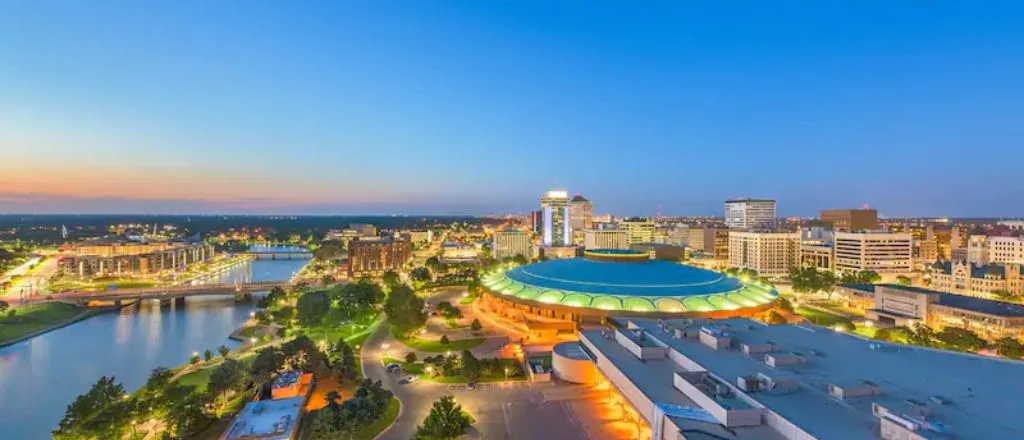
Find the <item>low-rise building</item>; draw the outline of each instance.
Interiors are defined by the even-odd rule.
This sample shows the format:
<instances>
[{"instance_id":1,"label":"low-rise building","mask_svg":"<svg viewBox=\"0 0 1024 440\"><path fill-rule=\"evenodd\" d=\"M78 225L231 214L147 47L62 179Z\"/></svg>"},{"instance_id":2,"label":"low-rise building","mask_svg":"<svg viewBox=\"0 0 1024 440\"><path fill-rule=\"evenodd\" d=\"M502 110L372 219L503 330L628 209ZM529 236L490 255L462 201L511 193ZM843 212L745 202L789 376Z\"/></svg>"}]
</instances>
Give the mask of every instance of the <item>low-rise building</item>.
<instances>
[{"instance_id":1,"label":"low-rise building","mask_svg":"<svg viewBox=\"0 0 1024 440\"><path fill-rule=\"evenodd\" d=\"M812 267L824 271L830 271L834 270L834 245L830 242L809 242L805 241L800 243L799 254L800 267Z\"/></svg>"},{"instance_id":2,"label":"low-rise building","mask_svg":"<svg viewBox=\"0 0 1024 440\"><path fill-rule=\"evenodd\" d=\"M1024 263L1024 237L999 236L988 237L988 258L986 262L999 264L1006 263Z\"/></svg>"},{"instance_id":3,"label":"low-rise building","mask_svg":"<svg viewBox=\"0 0 1024 440\"><path fill-rule=\"evenodd\" d=\"M584 231L584 248L589 249L629 249L629 231L618 229L589 229Z\"/></svg>"},{"instance_id":4,"label":"low-rise building","mask_svg":"<svg viewBox=\"0 0 1024 440\"><path fill-rule=\"evenodd\" d=\"M838 287L837 291L848 301L851 308L862 310L867 318L885 324L901 326L910 326L916 323L922 323L938 331L947 326L961 327L974 331L984 338L992 340L1005 336L1018 337L1024 336L1024 305L949 293L916 287L887 284L869 285L845 285Z\"/></svg>"},{"instance_id":5,"label":"low-rise building","mask_svg":"<svg viewBox=\"0 0 1024 440\"><path fill-rule=\"evenodd\" d=\"M835 231L844 231L875 230L879 228L877 210L873 209L834 209L832 210L822 210L820 214L821 220L830 223Z\"/></svg>"},{"instance_id":6,"label":"low-rise building","mask_svg":"<svg viewBox=\"0 0 1024 440\"><path fill-rule=\"evenodd\" d=\"M729 232L729 254L728 263L729 267L754 270L759 276L771 277L786 276L792 267L797 266L799 259L800 236L798 232L766 232L733 230Z\"/></svg>"},{"instance_id":7,"label":"low-rise building","mask_svg":"<svg viewBox=\"0 0 1024 440\"><path fill-rule=\"evenodd\" d=\"M85 241L61 253L58 258L58 270L66 276L85 277L114 276L183 271L194 265L207 261L215 256L214 246L197 239L143 242L117 237L112 237Z\"/></svg>"},{"instance_id":8,"label":"low-rise building","mask_svg":"<svg viewBox=\"0 0 1024 440\"><path fill-rule=\"evenodd\" d=\"M936 290L972 296L988 298L995 291L1003 290L1015 295L1024 295L1024 279L1021 274L1021 264L1012 263L1002 264L974 264L964 261L953 262L949 261L939 261L931 265L931 287Z\"/></svg>"},{"instance_id":9,"label":"low-rise building","mask_svg":"<svg viewBox=\"0 0 1024 440\"><path fill-rule=\"evenodd\" d=\"M687 245L692 251L711 255L718 261L717 265L727 265L729 258L729 229L725 228L710 226L689 228Z\"/></svg>"},{"instance_id":10,"label":"low-rise building","mask_svg":"<svg viewBox=\"0 0 1024 440\"><path fill-rule=\"evenodd\" d=\"M881 231L871 232L836 232L834 244L835 252L835 270L842 272L858 272L868 270L883 274L895 274L910 273L913 269L913 257L912 236L908 233L893 233Z\"/></svg>"},{"instance_id":11,"label":"low-rise building","mask_svg":"<svg viewBox=\"0 0 1024 440\"><path fill-rule=\"evenodd\" d=\"M471 243L453 242L447 242L442 244L441 248L440 261L446 263L472 263L476 262L479 254L477 247Z\"/></svg>"},{"instance_id":12,"label":"low-rise building","mask_svg":"<svg viewBox=\"0 0 1024 440\"><path fill-rule=\"evenodd\" d=\"M656 228L654 221L646 218L630 218L623 220L620 224L620 228L627 231L629 244L634 244L649 243L653 242Z\"/></svg>"},{"instance_id":13,"label":"low-rise building","mask_svg":"<svg viewBox=\"0 0 1024 440\"><path fill-rule=\"evenodd\" d=\"M707 439L807 440L811 439L856 440L880 438L887 440L922 440L946 438L1001 438L1024 429L1011 402L1018 397L1019 389L1009 386L1020 374L1019 364L950 352L869 342L847 334L795 325L765 325L746 319L721 320L616 318L620 328L580 331L580 346L597 368L598 387L609 386L609 403L622 408L623 417L644 427L638 437L658 440ZM556 366L554 374L561 377L588 370L583 365ZM983 370L985 374L966 374L962 372Z\"/></svg>"}]
</instances>

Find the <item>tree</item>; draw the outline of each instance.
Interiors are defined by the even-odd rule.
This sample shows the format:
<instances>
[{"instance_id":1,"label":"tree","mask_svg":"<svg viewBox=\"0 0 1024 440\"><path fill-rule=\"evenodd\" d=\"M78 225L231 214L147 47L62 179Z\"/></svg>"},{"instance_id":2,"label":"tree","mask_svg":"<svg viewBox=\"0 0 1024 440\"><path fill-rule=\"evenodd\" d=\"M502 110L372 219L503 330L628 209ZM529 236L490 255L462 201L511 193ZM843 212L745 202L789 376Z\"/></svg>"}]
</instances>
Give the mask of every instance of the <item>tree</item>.
<instances>
[{"instance_id":1,"label":"tree","mask_svg":"<svg viewBox=\"0 0 1024 440\"><path fill-rule=\"evenodd\" d=\"M517 265L524 265L528 263L528 261L527 257L521 254L516 254L512 259L513 263Z\"/></svg>"},{"instance_id":2,"label":"tree","mask_svg":"<svg viewBox=\"0 0 1024 440\"><path fill-rule=\"evenodd\" d=\"M195 392L194 387L183 387L183 396L171 400L172 404L168 409L167 415L165 420L168 424L168 431L174 438L187 438L201 429L206 427L213 418L206 410L210 398L203 393Z\"/></svg>"},{"instance_id":3,"label":"tree","mask_svg":"<svg viewBox=\"0 0 1024 440\"><path fill-rule=\"evenodd\" d=\"M336 342L332 348L332 354L338 358L331 364L331 371L340 378L351 380L355 380L358 376L359 372L354 351L342 337Z\"/></svg>"},{"instance_id":4,"label":"tree","mask_svg":"<svg viewBox=\"0 0 1024 440\"><path fill-rule=\"evenodd\" d=\"M462 435L471 424L471 419L462 409L460 405L456 404L453 396L444 396L433 404L431 410L421 426L417 426L416 439L436 439L441 440L454 439Z\"/></svg>"},{"instance_id":5,"label":"tree","mask_svg":"<svg viewBox=\"0 0 1024 440\"><path fill-rule=\"evenodd\" d=\"M910 277L904 275L900 275L896 277L896 284L904 286L909 286L913 283Z\"/></svg>"},{"instance_id":6,"label":"tree","mask_svg":"<svg viewBox=\"0 0 1024 440\"><path fill-rule=\"evenodd\" d=\"M389 290L401 284L400 276L395 271L389 270L384 273L381 278L382 282Z\"/></svg>"},{"instance_id":7,"label":"tree","mask_svg":"<svg viewBox=\"0 0 1024 440\"><path fill-rule=\"evenodd\" d=\"M7 310L10 306L8 302L0 300L0 313L2 313Z\"/></svg>"},{"instance_id":8,"label":"tree","mask_svg":"<svg viewBox=\"0 0 1024 440\"><path fill-rule=\"evenodd\" d=\"M782 310L786 312L791 314L795 313L794 308L790 300L784 297L780 296L777 301L777 307Z\"/></svg>"},{"instance_id":9,"label":"tree","mask_svg":"<svg viewBox=\"0 0 1024 440\"><path fill-rule=\"evenodd\" d=\"M405 362L411 364L416 362L417 360L417 356L415 352L409 351L405 356Z\"/></svg>"},{"instance_id":10,"label":"tree","mask_svg":"<svg viewBox=\"0 0 1024 440\"><path fill-rule=\"evenodd\" d=\"M471 324L471 327L470 325L472 331L479 331L482 329L482 325L479 319L474 319Z\"/></svg>"},{"instance_id":11,"label":"tree","mask_svg":"<svg viewBox=\"0 0 1024 440\"><path fill-rule=\"evenodd\" d=\"M321 279L321 284L325 286L327 286L335 283L337 279L333 276L329 274L325 274Z\"/></svg>"},{"instance_id":12,"label":"tree","mask_svg":"<svg viewBox=\"0 0 1024 440\"><path fill-rule=\"evenodd\" d=\"M953 349L973 352L981 349L987 347L987 342L972 331L964 328L949 326L944 328L935 334L935 338L948 347Z\"/></svg>"},{"instance_id":13,"label":"tree","mask_svg":"<svg viewBox=\"0 0 1024 440\"><path fill-rule=\"evenodd\" d=\"M891 341L893 336L891 330L887 328L880 328L875 331L873 337L874 339L886 341Z\"/></svg>"},{"instance_id":14,"label":"tree","mask_svg":"<svg viewBox=\"0 0 1024 440\"><path fill-rule=\"evenodd\" d=\"M284 357L277 347L267 347L258 351L254 360L249 369L250 374L257 383L262 383L268 380L279 371L284 361Z\"/></svg>"},{"instance_id":15,"label":"tree","mask_svg":"<svg viewBox=\"0 0 1024 440\"><path fill-rule=\"evenodd\" d=\"M53 433L53 439L105 438L112 433L108 422L97 418L108 408L124 400L125 388L112 377L103 376L84 394L78 396L72 403L67 406L63 419L59 422L58 427Z\"/></svg>"},{"instance_id":16,"label":"tree","mask_svg":"<svg viewBox=\"0 0 1024 440\"><path fill-rule=\"evenodd\" d=\"M314 258L318 260L325 261L336 259L344 255L345 255L345 247L341 242L333 240L328 240L322 242L318 248L313 253Z\"/></svg>"},{"instance_id":17,"label":"tree","mask_svg":"<svg viewBox=\"0 0 1024 440\"><path fill-rule=\"evenodd\" d=\"M304 335L301 335L281 345L280 350L283 360L281 365L284 370L300 370L306 372L312 372L316 371L327 363L327 357L311 339Z\"/></svg>"},{"instance_id":18,"label":"tree","mask_svg":"<svg viewBox=\"0 0 1024 440\"><path fill-rule=\"evenodd\" d=\"M218 347L218 351L221 356L222 357L226 359L230 352L230 349L224 345L222 345Z\"/></svg>"},{"instance_id":19,"label":"tree","mask_svg":"<svg viewBox=\"0 0 1024 440\"><path fill-rule=\"evenodd\" d=\"M203 358L205 362L207 362L211 361L213 357L213 353L211 349L206 349L203 354Z\"/></svg>"},{"instance_id":20,"label":"tree","mask_svg":"<svg viewBox=\"0 0 1024 440\"><path fill-rule=\"evenodd\" d=\"M220 396L222 402L221 409L227 404L227 400L229 393L237 391L243 388L248 380L244 365L239 361L235 359L226 359L218 365L211 374L207 387L209 392Z\"/></svg>"},{"instance_id":21,"label":"tree","mask_svg":"<svg viewBox=\"0 0 1024 440\"><path fill-rule=\"evenodd\" d=\"M992 296L999 300L1004 301L1009 301L1011 302L1020 300L1020 296L1012 293L1004 289L994 290L995 291L990 292ZM0 310L2 310L2 306L0 306Z\"/></svg>"},{"instance_id":22,"label":"tree","mask_svg":"<svg viewBox=\"0 0 1024 440\"><path fill-rule=\"evenodd\" d=\"M297 317L300 323L305 326L311 326L320 323L324 316L330 308L330 300L324 291L314 291L303 294L298 300L296 305Z\"/></svg>"},{"instance_id":23,"label":"tree","mask_svg":"<svg viewBox=\"0 0 1024 440\"><path fill-rule=\"evenodd\" d=\"M912 344L927 347L933 347L935 344L935 332L928 326L918 323L912 328L905 330L908 342Z\"/></svg>"},{"instance_id":24,"label":"tree","mask_svg":"<svg viewBox=\"0 0 1024 440\"><path fill-rule=\"evenodd\" d=\"M1024 356L1024 345L1017 339L1010 337L1002 337L995 342L994 345L998 355L1014 359L1019 359Z\"/></svg>"},{"instance_id":25,"label":"tree","mask_svg":"<svg viewBox=\"0 0 1024 440\"><path fill-rule=\"evenodd\" d=\"M450 342L448 337L446 336L448 335L442 335L441 340L440 338L440 343L446 345Z\"/></svg>"},{"instance_id":26,"label":"tree","mask_svg":"<svg viewBox=\"0 0 1024 440\"><path fill-rule=\"evenodd\" d=\"M433 256L428 258L425 262L425 266L433 272L439 272L442 266L438 257L437 256Z\"/></svg>"},{"instance_id":27,"label":"tree","mask_svg":"<svg viewBox=\"0 0 1024 440\"><path fill-rule=\"evenodd\" d=\"M481 371L481 366L479 360L475 358L471 351L467 350L463 350L461 359L462 363L462 375L471 382L475 382L480 379Z\"/></svg>"},{"instance_id":28,"label":"tree","mask_svg":"<svg viewBox=\"0 0 1024 440\"><path fill-rule=\"evenodd\" d=\"M431 274L430 270L426 267L417 267L410 272L410 278L414 281L421 282L425 283L431 281Z\"/></svg>"},{"instance_id":29,"label":"tree","mask_svg":"<svg viewBox=\"0 0 1024 440\"><path fill-rule=\"evenodd\" d=\"M407 334L414 329L421 327L426 323L426 314L423 310L424 304L424 300L416 296L412 289L404 285L398 285L392 289L384 305L384 310L392 326L401 334Z\"/></svg>"},{"instance_id":30,"label":"tree","mask_svg":"<svg viewBox=\"0 0 1024 440\"><path fill-rule=\"evenodd\" d=\"M463 315L461 311L458 307L454 306L448 301L443 301L438 304L437 308L443 318L450 320L458 319L462 318Z\"/></svg>"}]
</instances>

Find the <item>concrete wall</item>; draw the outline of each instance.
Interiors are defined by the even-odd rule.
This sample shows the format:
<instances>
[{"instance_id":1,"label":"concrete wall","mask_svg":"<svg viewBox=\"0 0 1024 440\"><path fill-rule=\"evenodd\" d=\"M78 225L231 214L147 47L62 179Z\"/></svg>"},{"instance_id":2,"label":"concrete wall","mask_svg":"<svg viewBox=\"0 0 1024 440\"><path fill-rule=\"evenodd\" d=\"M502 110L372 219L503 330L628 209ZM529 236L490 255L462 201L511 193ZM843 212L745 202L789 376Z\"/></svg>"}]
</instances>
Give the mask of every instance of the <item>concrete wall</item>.
<instances>
[{"instance_id":1,"label":"concrete wall","mask_svg":"<svg viewBox=\"0 0 1024 440\"><path fill-rule=\"evenodd\" d=\"M761 417L761 409L757 407L738 409L727 409L687 380L681 374L673 374L673 386L704 409L709 412L724 425L731 428L747 426L758 426L762 424ZM734 395L739 396L736 389L727 383L721 382L730 388Z\"/></svg>"},{"instance_id":2,"label":"concrete wall","mask_svg":"<svg viewBox=\"0 0 1024 440\"><path fill-rule=\"evenodd\" d=\"M648 359L656 359L665 358L668 351L668 347L660 346L650 347L646 346L642 346L621 331L616 329L615 335L616 341L632 353L639 359L647 360ZM651 341L657 341L648 335L647 339Z\"/></svg>"}]
</instances>

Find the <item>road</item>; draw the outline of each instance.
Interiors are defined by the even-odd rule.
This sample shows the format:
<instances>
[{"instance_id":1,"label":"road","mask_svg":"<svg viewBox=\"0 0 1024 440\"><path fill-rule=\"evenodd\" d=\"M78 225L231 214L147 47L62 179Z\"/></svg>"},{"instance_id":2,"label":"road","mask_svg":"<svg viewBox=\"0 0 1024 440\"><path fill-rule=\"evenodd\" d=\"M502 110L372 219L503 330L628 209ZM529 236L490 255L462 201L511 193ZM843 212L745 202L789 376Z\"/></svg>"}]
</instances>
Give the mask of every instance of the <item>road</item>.
<instances>
[{"instance_id":1,"label":"road","mask_svg":"<svg viewBox=\"0 0 1024 440\"><path fill-rule=\"evenodd\" d=\"M18 267L9 271L0 278L0 283L7 280L16 275L21 275L22 277L15 281L7 291L7 297L12 298L16 297L21 298L29 295L43 293L47 292L46 287L48 279L57 271L57 257L35 257ZM41 258L42 262L33 270L30 270L31 265L40 261Z\"/></svg>"},{"instance_id":2,"label":"road","mask_svg":"<svg viewBox=\"0 0 1024 440\"><path fill-rule=\"evenodd\" d=\"M378 436L376 440L406 440L412 437L417 427L427 416L433 403L444 395L453 395L458 403L475 418L476 422L468 433L467 438L486 439L524 440L542 438L554 438L570 440L587 438L574 414L565 402L544 402L543 390L559 386L552 383L541 384L521 381L505 383L480 384L475 390L469 390L463 385L438 384L424 380L404 385L397 383L404 375L396 373L387 373L380 362L383 355L382 344L391 339L387 324L379 326L366 340L361 351L361 362L364 375L369 378L382 381L385 388L390 389L402 404L402 409L394 424Z\"/></svg>"}]
</instances>

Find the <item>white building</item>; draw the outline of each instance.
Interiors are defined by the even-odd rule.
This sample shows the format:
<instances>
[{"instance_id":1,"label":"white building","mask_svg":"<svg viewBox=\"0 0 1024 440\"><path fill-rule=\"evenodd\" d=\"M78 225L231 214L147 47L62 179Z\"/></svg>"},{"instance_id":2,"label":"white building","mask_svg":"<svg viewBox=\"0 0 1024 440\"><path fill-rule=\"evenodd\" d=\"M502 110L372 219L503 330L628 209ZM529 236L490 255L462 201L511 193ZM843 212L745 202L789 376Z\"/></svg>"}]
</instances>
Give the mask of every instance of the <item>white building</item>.
<instances>
[{"instance_id":1,"label":"white building","mask_svg":"<svg viewBox=\"0 0 1024 440\"><path fill-rule=\"evenodd\" d=\"M843 272L857 272L865 270L869 270L882 274L887 273L891 274L910 273L913 268L913 240L910 233L896 233L879 231L869 232L838 232L834 233L835 263L835 270Z\"/></svg>"},{"instance_id":2,"label":"white building","mask_svg":"<svg viewBox=\"0 0 1024 440\"><path fill-rule=\"evenodd\" d=\"M620 227L628 232L628 236L629 244L633 244L650 243L654 242L654 238L656 226L653 220L644 218L629 218L620 223Z\"/></svg>"},{"instance_id":3,"label":"white building","mask_svg":"<svg viewBox=\"0 0 1024 440\"><path fill-rule=\"evenodd\" d=\"M988 237L988 263L1002 264L1005 263L1020 263L1024 262L1024 237L1005 237L999 236L997 237Z\"/></svg>"},{"instance_id":4,"label":"white building","mask_svg":"<svg viewBox=\"0 0 1024 440\"><path fill-rule=\"evenodd\" d=\"M984 235L972 235L968 238L967 249L967 261L973 264L984 265L989 262L989 252L988 237Z\"/></svg>"},{"instance_id":5,"label":"white building","mask_svg":"<svg viewBox=\"0 0 1024 440\"><path fill-rule=\"evenodd\" d=\"M571 245L572 235L572 231L570 219L571 217L569 203L569 199L567 191L555 190L545 192L541 202L541 208L543 225L542 234L542 238L544 246L567 246Z\"/></svg>"},{"instance_id":6,"label":"white building","mask_svg":"<svg viewBox=\"0 0 1024 440\"><path fill-rule=\"evenodd\" d=\"M584 231L584 245L586 249L629 249L629 235L628 231L620 229L588 229Z\"/></svg>"},{"instance_id":7,"label":"white building","mask_svg":"<svg viewBox=\"0 0 1024 440\"><path fill-rule=\"evenodd\" d=\"M521 255L529 260L533 253L533 245L529 233L516 228L508 227L494 233L494 243L493 254L496 259L512 258L517 255Z\"/></svg>"},{"instance_id":8,"label":"white building","mask_svg":"<svg viewBox=\"0 0 1024 440\"><path fill-rule=\"evenodd\" d=\"M761 276L771 277L788 275L790 269L798 264L799 258L800 234L796 232L763 232L729 231L728 266L737 268L754 270Z\"/></svg>"},{"instance_id":9,"label":"white building","mask_svg":"<svg viewBox=\"0 0 1024 440\"><path fill-rule=\"evenodd\" d=\"M997 224L1003 226L1005 226L1012 230L1024 230L1024 220L1007 220L1003 221L998 221Z\"/></svg>"},{"instance_id":10,"label":"white building","mask_svg":"<svg viewBox=\"0 0 1024 440\"><path fill-rule=\"evenodd\" d=\"M758 226L765 226L774 224L776 217L776 201L765 199L734 199L725 202L725 223L730 228L750 228Z\"/></svg>"}]
</instances>

